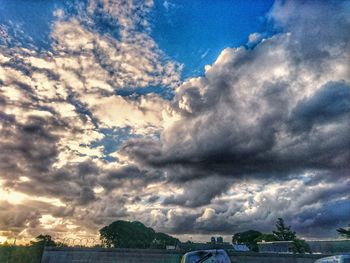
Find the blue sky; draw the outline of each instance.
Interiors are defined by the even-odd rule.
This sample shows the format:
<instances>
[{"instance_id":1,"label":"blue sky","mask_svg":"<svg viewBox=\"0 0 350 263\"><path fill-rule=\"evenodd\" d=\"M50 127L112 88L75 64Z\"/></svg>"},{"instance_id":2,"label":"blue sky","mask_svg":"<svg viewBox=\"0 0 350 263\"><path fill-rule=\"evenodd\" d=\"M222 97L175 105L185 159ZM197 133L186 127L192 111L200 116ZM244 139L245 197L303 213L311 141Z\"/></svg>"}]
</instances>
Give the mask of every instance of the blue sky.
<instances>
[{"instance_id":1,"label":"blue sky","mask_svg":"<svg viewBox=\"0 0 350 263\"><path fill-rule=\"evenodd\" d=\"M64 1L58 0L0 0L0 241L10 238L27 241L34 236L44 233L61 238L73 235L96 237L100 228L116 220L138 220L159 231L175 235L184 241L189 239L207 241L211 235L222 235L229 241L233 233L253 229L266 233L271 232L278 217L283 217L302 238L338 238L337 228L346 226L349 222L350 125L350 1L247 1L109 0Z\"/></svg>"},{"instance_id":2,"label":"blue sky","mask_svg":"<svg viewBox=\"0 0 350 263\"><path fill-rule=\"evenodd\" d=\"M213 63L224 47L236 47L244 45L248 42L248 37L251 33L258 32L270 35L272 30L268 26L268 22L265 15L272 6L273 1L236 1L222 0L218 5L218 1L190 1L185 3L182 1L175 1L169 2L157 1L155 11L152 18L154 22L152 35L163 50L172 58L184 64L183 78L203 74L204 66Z\"/></svg>"},{"instance_id":3,"label":"blue sky","mask_svg":"<svg viewBox=\"0 0 350 263\"><path fill-rule=\"evenodd\" d=\"M224 47L236 47L247 44L250 33L259 32L269 37L275 30L269 26L266 14L273 4L273 0L259 1L238 1L222 0L219 4L215 1L192 1L185 3L181 1L155 1L155 6L151 14L152 30L151 34L161 49L171 58L184 65L182 76L184 78L203 74L205 65L213 63ZM18 0L12 1L0 0L0 8L2 15L0 19L0 23L9 25L13 24L18 26L24 33L15 33L22 39L21 44L26 47L30 44L38 48L50 49L51 45L50 33L52 24L55 18L53 14L54 10L60 8L68 10L67 16L75 16L78 5L70 1L34 1ZM109 32L105 22L98 28L104 32ZM86 5L86 1L80 1L80 5ZM119 31L113 28L112 33Z\"/></svg>"},{"instance_id":4,"label":"blue sky","mask_svg":"<svg viewBox=\"0 0 350 263\"><path fill-rule=\"evenodd\" d=\"M159 46L169 58L183 65L181 75L182 79L203 75L205 66L213 63L224 48L229 47L238 47L247 44L249 35L257 31L267 37L274 33L274 28L269 27L269 22L266 16L274 1L220 1L220 5L213 1L191 1L187 3L180 1L155 1L154 8L150 15L152 24L151 29L151 35ZM0 23L8 25L11 31L12 24L18 25L19 29L14 39L20 41L21 46L47 50L51 50L52 40L50 35L52 24L55 20L54 11L58 9L66 10L66 18L74 17L79 9L87 5L87 1L80 1L79 5L69 1L31 1L21 0L11 1L1 0L0 4L3 16L0 17ZM150 86L138 89L125 87L116 91L117 95L128 96L135 93L139 94L156 93L168 99L174 98L171 90L163 86ZM118 28L110 27L103 19L99 20L95 18L96 25L94 29L103 33L109 33L114 37L118 38ZM109 140L103 139L100 143L105 145L107 149L114 149L124 140L131 137L127 132L119 135L120 140ZM111 151L105 150L106 155ZM99 145L95 142L93 146Z\"/></svg>"}]
</instances>

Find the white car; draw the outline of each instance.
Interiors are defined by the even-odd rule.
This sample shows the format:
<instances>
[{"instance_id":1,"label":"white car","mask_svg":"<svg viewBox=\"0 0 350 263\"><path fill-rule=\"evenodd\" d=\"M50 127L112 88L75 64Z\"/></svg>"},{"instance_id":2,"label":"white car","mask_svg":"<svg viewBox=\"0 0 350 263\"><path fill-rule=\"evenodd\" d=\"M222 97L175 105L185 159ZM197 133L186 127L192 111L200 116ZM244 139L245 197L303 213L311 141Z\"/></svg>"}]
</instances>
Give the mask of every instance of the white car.
<instances>
[{"instance_id":1,"label":"white car","mask_svg":"<svg viewBox=\"0 0 350 263\"><path fill-rule=\"evenodd\" d=\"M350 263L350 254L346 254L348 255L338 255L322 258L315 261L315 263Z\"/></svg>"},{"instance_id":2,"label":"white car","mask_svg":"<svg viewBox=\"0 0 350 263\"><path fill-rule=\"evenodd\" d=\"M185 254L182 258L181 263L231 263L231 261L225 250L220 249L218 250L202 250L189 252Z\"/></svg>"}]
</instances>

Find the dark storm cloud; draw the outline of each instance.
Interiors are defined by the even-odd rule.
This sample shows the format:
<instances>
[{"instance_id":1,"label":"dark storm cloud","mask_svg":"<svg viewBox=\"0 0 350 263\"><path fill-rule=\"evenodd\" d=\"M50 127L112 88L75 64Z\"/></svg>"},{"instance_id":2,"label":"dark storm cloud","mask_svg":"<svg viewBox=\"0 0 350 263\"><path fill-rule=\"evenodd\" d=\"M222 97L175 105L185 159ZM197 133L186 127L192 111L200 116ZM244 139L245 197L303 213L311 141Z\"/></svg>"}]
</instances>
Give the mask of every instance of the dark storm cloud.
<instances>
[{"instance_id":1,"label":"dark storm cloud","mask_svg":"<svg viewBox=\"0 0 350 263\"><path fill-rule=\"evenodd\" d=\"M305 237L321 238L328 237L336 237L336 228L347 225L349 218L349 184L349 180L340 179L332 185L322 184L316 187L307 187L304 185L295 186L296 181L289 182L285 182L283 187L281 184L277 194L272 192L268 185L251 192L246 192L243 186L237 191L237 195L225 200L215 199L210 205L202 207L201 211L197 213L189 210L187 213L175 212L167 214L167 220L170 220L171 224L167 221L167 232L174 228L188 233L207 234L213 233L230 234L251 229L255 229L264 232L271 232L274 228L277 217L283 217L288 224L297 232L298 236ZM186 230L183 228L186 224L188 228ZM201 198L200 194L197 198Z\"/></svg>"},{"instance_id":2,"label":"dark storm cloud","mask_svg":"<svg viewBox=\"0 0 350 263\"><path fill-rule=\"evenodd\" d=\"M95 200L96 199L94 191L91 188L87 187L83 187L80 192L79 198L78 200L78 204L81 205L85 205Z\"/></svg>"},{"instance_id":3,"label":"dark storm cloud","mask_svg":"<svg viewBox=\"0 0 350 263\"><path fill-rule=\"evenodd\" d=\"M240 177L248 174L260 177L280 176L283 172L287 175L307 169L330 169L342 167L348 170L350 151L350 137L347 132L350 128L350 110L349 85L344 82L330 82L323 87L312 97L302 101L293 109L290 116L280 108L280 114L273 109L250 127L240 127L238 123L233 120L228 123L222 123L218 114L214 114L199 120L190 119L193 129L189 129L188 125L181 123L170 132L172 137L171 146L162 151L159 143L147 141L140 139L131 140L125 143L123 151L142 163L157 167L166 167L177 172L171 172L175 177L169 180L190 180L200 177L205 177L209 173ZM282 131L292 138L288 143L288 151L280 147L278 137ZM327 125L337 125L337 131L326 131ZM208 127L217 127L218 130L208 131ZM189 141L180 140L185 137L194 139ZM332 137L332 141L327 141L328 137ZM204 139L198 144L198 138ZM280 100L276 100L275 105L279 104Z\"/></svg>"},{"instance_id":4,"label":"dark storm cloud","mask_svg":"<svg viewBox=\"0 0 350 263\"><path fill-rule=\"evenodd\" d=\"M0 230L9 227L15 234L24 229L29 222L31 229L40 229L39 219L48 214L59 218L71 220L81 228L94 230L117 219L133 219L148 222L158 230L176 234L201 233L221 233L228 234L253 228L263 231L271 231L277 217L283 217L302 234L310 233L308 227L320 230L320 236L327 232L321 229L328 224L335 228L349 220L348 198L350 163L350 44L349 2L283 1L276 3L268 16L281 27L281 33L258 43L254 48L226 48L212 65L207 67L204 76L187 80L176 88L174 100L158 107L174 121L163 130L158 126L156 134L129 139L122 146L122 150L115 153L118 163L106 163L89 145L103 136L99 127L115 128L113 121L124 123L100 102L114 103L104 99L120 88L171 85L178 80L177 64L169 61L149 36L136 32L141 21L143 32L150 29L145 17L151 6L136 7L136 21L130 20L130 10L117 2L98 2L72 20L67 17L53 25L54 44L52 54L45 55L19 49L0 49L6 61L1 66L7 76L0 80L0 175L2 187L35 196L58 199L66 205L45 207L38 203L16 205L0 203ZM141 104L143 96L136 100L123 100L124 106L131 103L141 111L148 111ZM109 35L118 35L123 30L122 38L114 39ZM111 120L101 121L105 115L111 115ZM332 217L336 217L340 220L332 225ZM115 29L116 23L122 23L121 28ZM128 131L133 129L131 121Z\"/></svg>"},{"instance_id":5,"label":"dark storm cloud","mask_svg":"<svg viewBox=\"0 0 350 263\"><path fill-rule=\"evenodd\" d=\"M1 229L8 229L8 231L19 232L24 228L26 223L33 225L31 226L38 224L38 220L41 216L40 212L37 209L33 210L32 207L24 206L23 205L15 206L5 201L0 203L0 225Z\"/></svg>"},{"instance_id":6,"label":"dark storm cloud","mask_svg":"<svg viewBox=\"0 0 350 263\"><path fill-rule=\"evenodd\" d=\"M11 124L3 127L2 136L2 150L0 154L1 163L7 166L16 167L16 170L9 170L3 169L2 171L12 177L18 177L25 173L24 170L29 169L35 173L47 172L49 168L53 163L58 154L56 146L58 139L56 135L51 134L50 129L58 129L62 128L62 123L54 118L46 119L35 116L31 116L26 123L22 124L16 122L13 116L11 119Z\"/></svg>"},{"instance_id":7,"label":"dark storm cloud","mask_svg":"<svg viewBox=\"0 0 350 263\"><path fill-rule=\"evenodd\" d=\"M204 77L183 84L177 91L171 109L183 117L163 133L159 142L142 139L130 140L124 144L123 153L145 165L179 171L172 175L183 180L194 180L199 175L205 177L209 174L220 174L224 176L266 178L273 176L286 178L290 175L308 170L316 170L349 169L350 157L350 135L349 82L347 73L349 69L348 56L350 47L347 41L349 35L342 30L338 33L329 27L321 28L325 21L322 15L332 13L332 28L340 27L350 29L350 23L341 19L348 10L341 4L336 4L334 10L327 10L326 4L313 2L301 3L288 2L284 5L277 3L272 13L277 20L279 14L285 12L289 15L288 9L291 5L304 10L314 9L312 18L292 17L283 21L286 26L286 32L297 24L297 31L280 35L262 42L252 50L228 49L223 52ZM313 49L304 49L304 38L309 38L307 31L309 27L304 27L299 24L311 20L315 27L311 32L322 31L321 36L313 35L314 48L327 52L327 57L312 55ZM311 75L315 80L311 83L303 82L304 75ZM310 67L310 60L322 67ZM317 82L323 74L331 77ZM341 71L333 73L334 67L341 67ZM303 94L308 91L309 95L305 98Z\"/></svg>"},{"instance_id":8,"label":"dark storm cloud","mask_svg":"<svg viewBox=\"0 0 350 263\"><path fill-rule=\"evenodd\" d=\"M41 228L39 219L41 218L43 214L55 213L58 209L63 209L62 207L58 208L56 206L49 204L45 202L37 201L25 201L20 204L16 204L10 203L6 201L0 201L0 229L5 230L10 236L14 235L18 235L23 229L27 227L37 229L37 233L41 233L39 232L44 230Z\"/></svg>"},{"instance_id":9,"label":"dark storm cloud","mask_svg":"<svg viewBox=\"0 0 350 263\"><path fill-rule=\"evenodd\" d=\"M164 181L164 176L163 172L158 170L152 169L141 169L137 166L131 164L115 169L110 169L105 171L105 175L99 179L99 184L105 188L108 191L112 190L119 187L120 188L126 185L131 184L134 189L142 188L146 186L151 183L160 182Z\"/></svg>"},{"instance_id":10,"label":"dark storm cloud","mask_svg":"<svg viewBox=\"0 0 350 263\"><path fill-rule=\"evenodd\" d=\"M54 164L57 160L59 152L59 138L58 133L66 131L69 126L66 122L57 115L42 117L31 115L23 122L23 119L19 122L14 115L10 115L2 112L0 116L3 124L1 135L1 150L0 155L3 186L7 188L11 188L28 194L41 195L56 198L81 205L86 204L95 200L94 193L92 189L96 181L95 176L99 173L99 169L93 163L85 162L74 165L68 165L59 169L53 167ZM20 176L25 176L30 180L22 182Z\"/></svg>"},{"instance_id":11,"label":"dark storm cloud","mask_svg":"<svg viewBox=\"0 0 350 263\"><path fill-rule=\"evenodd\" d=\"M195 224L196 220L199 216L199 214L195 213L180 213L178 214L174 213L170 213L170 216L168 213L168 219L169 229L171 233L178 234L192 233L195 232Z\"/></svg>"},{"instance_id":12,"label":"dark storm cloud","mask_svg":"<svg viewBox=\"0 0 350 263\"><path fill-rule=\"evenodd\" d=\"M332 186L325 187L313 193L313 192L307 194L302 197L304 198L300 198L300 203L298 204L302 207L309 205L311 205L317 203L327 203L333 200L341 199L341 198L349 196L349 193L350 181L346 181L342 178L341 178L337 180L333 176L333 183L334 183L336 187Z\"/></svg>"},{"instance_id":13,"label":"dark storm cloud","mask_svg":"<svg viewBox=\"0 0 350 263\"><path fill-rule=\"evenodd\" d=\"M69 101L59 97L52 99L48 98L37 92L37 85L30 86L25 83L27 76L31 77L35 74L42 73L50 79L51 75L47 72L32 66L27 60L32 56L23 50L13 51L18 58L12 59L8 62L1 65L4 70L10 69L20 77L14 78L10 75L5 75L7 88L0 91L5 93L7 89L17 90L24 97L17 101L4 97L3 102L0 106L1 134L1 146L0 159L1 175L3 187L23 192L28 194L56 198L74 205L85 205L97 200L93 189L96 185L96 177L101 171L93 162L89 161L70 164L66 164L58 169L55 165L62 150L62 135L68 134L72 136L84 134L84 127L79 127L68 118L64 118L53 105L58 102L66 106ZM14 108L21 114L7 114L6 110ZM21 181L20 176L25 176L29 181Z\"/></svg>"},{"instance_id":14,"label":"dark storm cloud","mask_svg":"<svg viewBox=\"0 0 350 263\"><path fill-rule=\"evenodd\" d=\"M52 216L56 217L65 218L69 218L73 216L74 214L75 208L71 206L62 206L60 207L56 207L51 210Z\"/></svg>"},{"instance_id":15,"label":"dark storm cloud","mask_svg":"<svg viewBox=\"0 0 350 263\"><path fill-rule=\"evenodd\" d=\"M155 203L157 201L159 201L157 200L161 197L157 195L154 195L150 196L147 200L147 202L151 203Z\"/></svg>"},{"instance_id":16,"label":"dark storm cloud","mask_svg":"<svg viewBox=\"0 0 350 263\"><path fill-rule=\"evenodd\" d=\"M218 196L227 190L231 185L232 181L227 180L213 176L209 178L195 181L188 182L182 185L184 192L183 194L173 195L166 197L162 204L167 205L177 205L189 207L197 207L205 205L210 203L212 199Z\"/></svg>"},{"instance_id":17,"label":"dark storm cloud","mask_svg":"<svg viewBox=\"0 0 350 263\"><path fill-rule=\"evenodd\" d=\"M66 1L64 10L58 9L54 10L55 21L49 23L51 46L48 50L19 44L15 47L6 41L0 48L0 190L8 191L14 196L22 194L28 199L36 198L54 203L53 207L46 209L34 209L39 203L30 205L21 201L21 205L9 204L2 207L7 212L0 213L0 231L11 228L12 234L27 233L27 237L39 234L46 222L38 220L50 218L62 225L46 231L68 232L64 219L74 223L78 227L74 231L91 231L94 235L96 229L119 218L125 218L130 214L126 206L158 201L155 194L145 188L148 184L163 182L164 171L142 168L137 165L127 164L123 166L107 162L101 145L95 148L91 147L91 143L104 137L102 128L111 130L127 128L131 138L139 127L129 127L141 123L142 133L157 132L161 127L161 115L152 106L162 108L167 102L156 96L147 96L140 95L138 99L116 96L116 90L125 87L136 88L154 86L171 86L179 80L180 65L170 59L162 52L149 34L150 27L147 18L153 3L91 1L82 3ZM120 120L113 110L124 110L123 106L128 106L138 114L132 113ZM5 37L7 28L0 25L0 35ZM99 107L103 108L110 103L117 107L110 110L109 106L96 113ZM144 124L138 119L149 114L150 124L146 119ZM10 221L17 216L19 221L13 225ZM130 116L136 120L129 121ZM21 42L22 38L15 40Z\"/></svg>"},{"instance_id":18,"label":"dark storm cloud","mask_svg":"<svg viewBox=\"0 0 350 263\"><path fill-rule=\"evenodd\" d=\"M86 162L75 165L67 165L58 169L51 167L49 171L40 173L41 177L36 177L35 171L29 171L33 173L24 173L31 180L24 182L18 181L6 182L5 186L7 185L12 187L18 191L29 194L44 196L53 198L57 198L67 204L80 206L84 206L97 200L93 188L98 185L98 177L103 171L95 166L93 163Z\"/></svg>"},{"instance_id":19,"label":"dark storm cloud","mask_svg":"<svg viewBox=\"0 0 350 263\"><path fill-rule=\"evenodd\" d=\"M311 1L282 1L276 3L269 16L281 27L282 33L258 44L251 50L240 49L225 49L215 63L208 67L204 76L186 81L177 89L169 112L179 117L175 122L161 133L160 140L152 140L143 138L133 139L124 143L121 153L144 167L164 171L167 183L181 188L182 192L172 193L162 198L162 205L180 207L191 214L187 215L175 210L164 215L165 219L156 218L158 227L181 233L231 233L252 229L269 232L273 229L277 217L283 217L303 237L321 237L334 236L334 229L346 224L350 219L348 211L348 198L350 163L350 44L349 1L331 3ZM238 195L234 196L232 188L247 181L254 189L234 188Z\"/></svg>"},{"instance_id":20,"label":"dark storm cloud","mask_svg":"<svg viewBox=\"0 0 350 263\"><path fill-rule=\"evenodd\" d=\"M346 121L350 119L350 83L346 83L345 81L341 81L337 82L329 82L318 90L312 98L305 99L298 104L293 111L291 120L295 130L309 132L314 125L325 123L338 122Z\"/></svg>"},{"instance_id":21,"label":"dark storm cloud","mask_svg":"<svg viewBox=\"0 0 350 263\"><path fill-rule=\"evenodd\" d=\"M305 236L316 237L318 236L323 237L334 237L338 236L336 229L342 227L344 227L349 224L350 207L350 203L348 199L346 200L332 201L321 205L318 209L311 209L302 213L295 215L292 222L295 227L295 230L299 233Z\"/></svg>"},{"instance_id":22,"label":"dark storm cloud","mask_svg":"<svg viewBox=\"0 0 350 263\"><path fill-rule=\"evenodd\" d=\"M1 111L0 118L2 126L0 160L2 187L8 189L34 196L59 199L65 206L53 206L44 210L38 208L38 204L31 204L27 203L20 206L9 205L11 209L3 210L1 229L9 229L8 235L15 235L27 228L35 235L43 231L41 224L38 220L45 214L49 214L55 217L75 219L87 221L81 226L86 226L89 230L97 225L102 226L109 223L117 218L123 218L129 215L124 205L133 203L133 195L129 198L119 197L123 194L112 194L108 201L102 199L93 191L96 186L104 186L106 191L112 191L116 189L121 192L139 192L147 183L161 180L162 173L155 171L141 170L135 166L129 166L111 170L98 166L90 159L75 163L66 163L60 167L55 166L61 150L59 143L61 139L59 135L68 132L80 134L84 131L55 111L40 117L33 114L25 118L21 116L6 113ZM82 207L93 207L91 212L87 214L78 209ZM8 107L14 105L5 100L2 106ZM21 181L21 176L25 176L28 180ZM43 108L41 112L48 112ZM132 186L128 184L133 181ZM127 188L132 187L132 191ZM14 222L9 222L15 218Z\"/></svg>"},{"instance_id":23,"label":"dark storm cloud","mask_svg":"<svg viewBox=\"0 0 350 263\"><path fill-rule=\"evenodd\" d=\"M108 177L111 179L127 179L142 178L143 174L145 171L142 172L137 166L131 165L127 165L129 166L123 167L120 169L115 170L108 173Z\"/></svg>"}]
</instances>

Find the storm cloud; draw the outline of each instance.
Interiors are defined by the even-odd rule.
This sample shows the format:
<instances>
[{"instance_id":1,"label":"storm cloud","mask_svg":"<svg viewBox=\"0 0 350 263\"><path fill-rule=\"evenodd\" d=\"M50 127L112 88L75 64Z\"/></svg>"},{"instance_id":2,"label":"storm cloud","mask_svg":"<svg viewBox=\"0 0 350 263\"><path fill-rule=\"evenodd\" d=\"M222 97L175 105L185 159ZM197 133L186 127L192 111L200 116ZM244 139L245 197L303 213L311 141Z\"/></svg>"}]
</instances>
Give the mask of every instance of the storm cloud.
<instances>
[{"instance_id":1,"label":"storm cloud","mask_svg":"<svg viewBox=\"0 0 350 263\"><path fill-rule=\"evenodd\" d=\"M173 124L162 132L159 141L151 141L140 138L124 142L123 154L144 165L166 171L168 181L182 188L184 192L167 196L162 204L189 207L200 205L214 207L215 197L227 194L232 186L246 180L257 180L262 183L274 181L286 186L298 176L307 181L319 176L327 183L334 181L340 184L331 188L333 192L321 207L331 207L330 203L343 199L342 206L350 206L347 192L338 191L349 176L350 168L350 100L349 96L350 86L350 50L349 39L350 21L346 16L349 12L348 2L317 3L312 1L277 1L268 16L282 32L261 42L252 48L226 48L213 64L206 67L205 76L189 79L176 89L175 96L167 113L174 118ZM226 233L240 224L240 229L244 229L245 221L251 226L263 219L273 225L273 220L279 215L293 220L292 214L302 217L303 211L309 204L299 203L295 207L292 203L284 205L294 207L292 211L280 214L281 208L272 206L280 193L267 199L262 212L255 217L247 210L241 212L242 206L234 213L210 211L211 219L206 219L208 229L214 229L216 219L221 221L216 230L225 232L220 227L228 225L225 229ZM293 221L298 229L303 233L309 233L300 221ZM338 224L345 224L349 217L339 217L340 222L334 222L333 229ZM318 203L317 197L321 192L313 191L312 205ZM286 199L295 200L296 193L288 192ZM219 189L215 187L220 181L225 183ZM214 184L208 178L216 178ZM258 195L261 190L257 189L254 195ZM315 228L319 222L313 220ZM299 185L303 190L307 185ZM206 227L198 228L205 232ZM335 28L342 28L338 32ZM238 212L242 216L235 216Z\"/></svg>"},{"instance_id":2,"label":"storm cloud","mask_svg":"<svg viewBox=\"0 0 350 263\"><path fill-rule=\"evenodd\" d=\"M277 217L283 217L303 237L331 237L336 235L334 230L349 223L350 125L350 16L349 1L276 1L265 18L278 33L270 37L253 31L247 46L224 48L213 64L207 65L202 76L181 80L181 64L166 56L152 37L151 13L154 4L151 0L144 3L124 1L90 1L72 7L74 15L68 15L67 10L56 10L50 36L52 42L49 50L32 49L20 45L10 46L10 40L0 42L0 195L9 197L9 201L0 201L0 235L28 238L46 231L53 235L96 235L99 228L118 219L139 220L156 229L186 238L192 235L202 236L217 234L227 235L250 229L270 232ZM170 97L158 92L146 94L134 92L141 88L160 86ZM0 26L0 37L6 33L6 39L14 38Z\"/></svg>"}]
</instances>

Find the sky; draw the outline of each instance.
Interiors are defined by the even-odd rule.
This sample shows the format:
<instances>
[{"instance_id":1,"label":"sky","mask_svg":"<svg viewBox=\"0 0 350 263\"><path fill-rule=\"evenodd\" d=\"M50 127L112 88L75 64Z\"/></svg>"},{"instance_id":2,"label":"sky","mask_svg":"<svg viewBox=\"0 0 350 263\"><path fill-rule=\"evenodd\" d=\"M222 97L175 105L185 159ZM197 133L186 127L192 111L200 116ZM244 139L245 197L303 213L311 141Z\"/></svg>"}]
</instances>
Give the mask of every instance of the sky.
<instances>
[{"instance_id":1,"label":"sky","mask_svg":"<svg viewBox=\"0 0 350 263\"><path fill-rule=\"evenodd\" d=\"M267 232L273 230L277 218L282 217L302 238L313 239L339 238L336 228L348 226L350 220L350 0L309 1L229 0L211 1L147 0L143 1L121 0L52 1L36 0L0 0L0 242L12 239L25 242L42 233L58 238L73 237L98 237L98 230L116 220L137 220L156 230L176 236L182 240L205 241L220 234L228 242L232 234L251 229Z\"/></svg>"}]
</instances>

